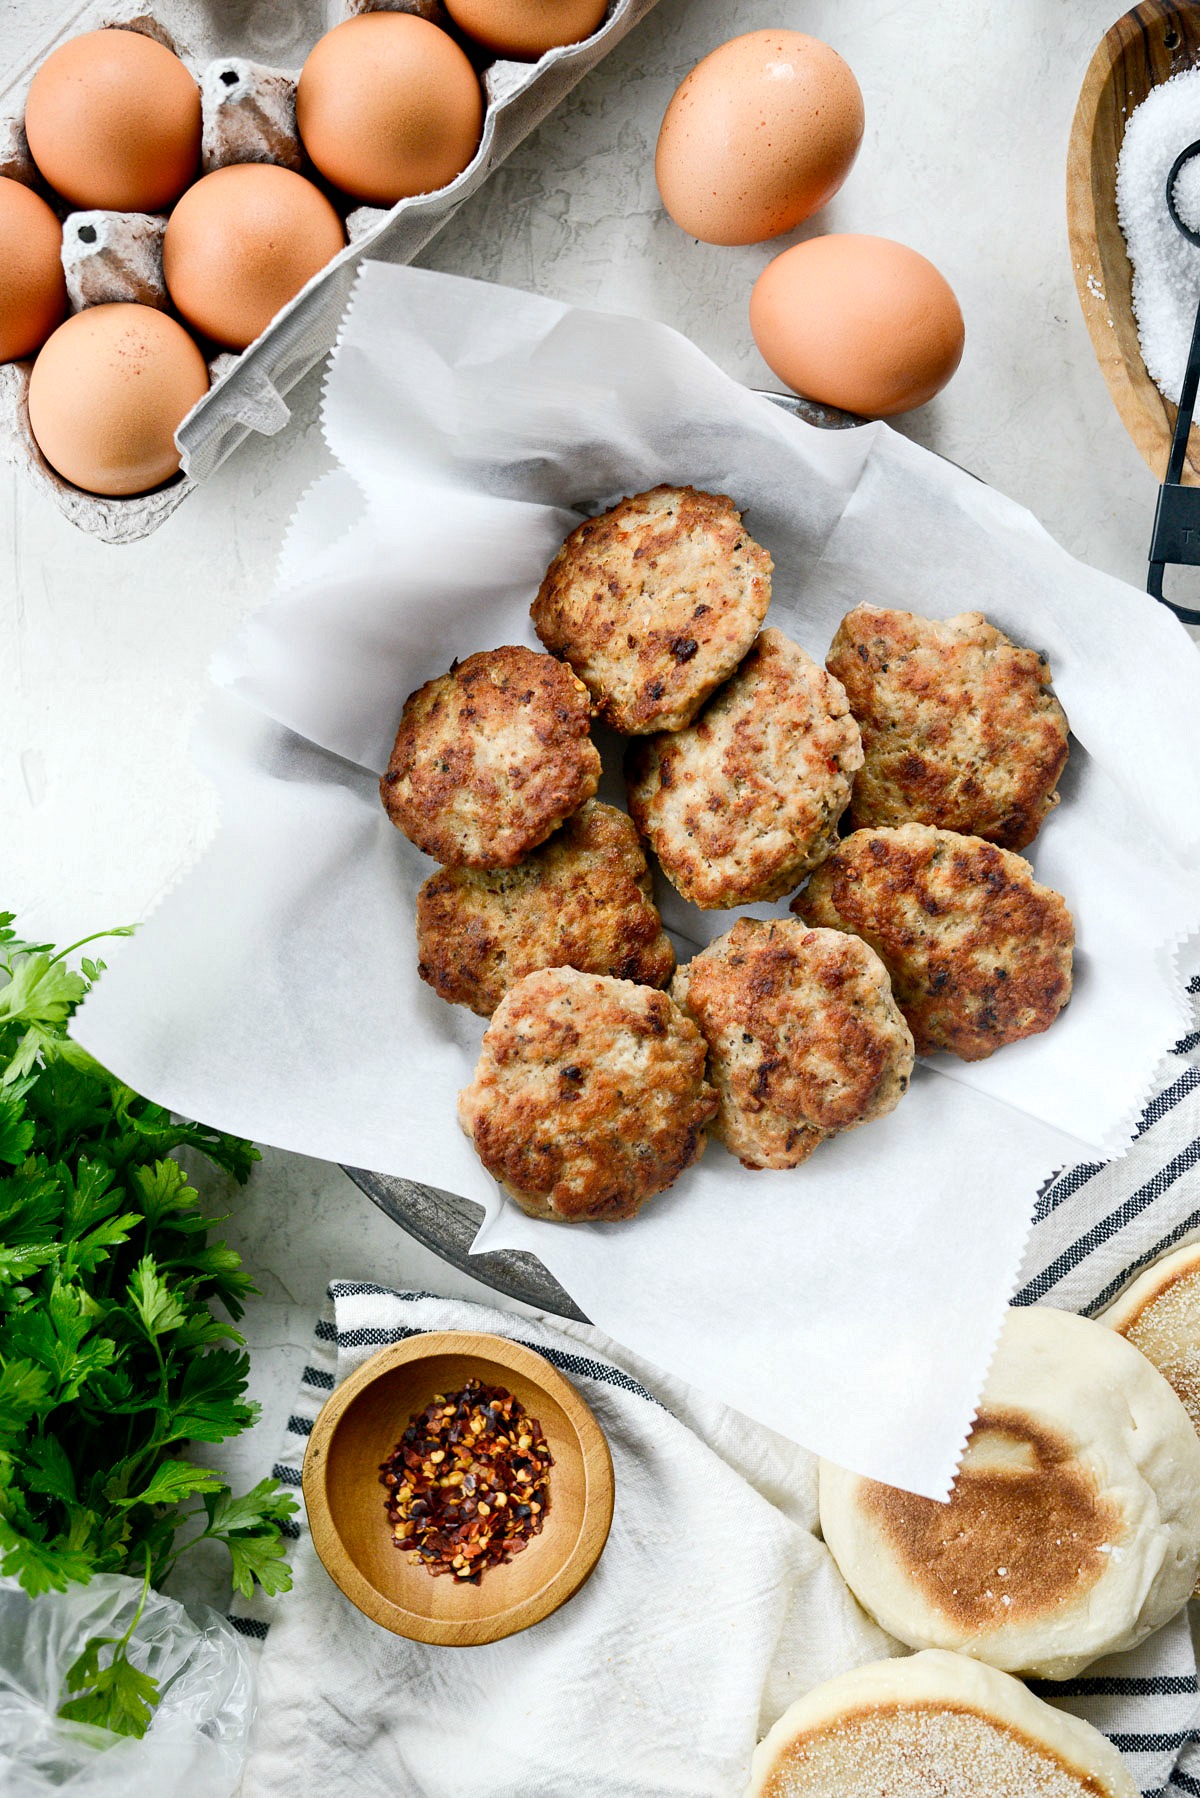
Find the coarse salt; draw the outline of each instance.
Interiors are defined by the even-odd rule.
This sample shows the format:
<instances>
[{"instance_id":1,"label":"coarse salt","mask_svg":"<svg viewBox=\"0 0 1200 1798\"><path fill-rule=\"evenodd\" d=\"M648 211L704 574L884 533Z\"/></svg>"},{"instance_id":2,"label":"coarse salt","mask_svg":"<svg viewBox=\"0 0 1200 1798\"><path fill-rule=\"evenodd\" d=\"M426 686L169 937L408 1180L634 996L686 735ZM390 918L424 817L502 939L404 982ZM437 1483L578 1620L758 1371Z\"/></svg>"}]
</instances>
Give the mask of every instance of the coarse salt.
<instances>
[{"instance_id":1,"label":"coarse salt","mask_svg":"<svg viewBox=\"0 0 1200 1798\"><path fill-rule=\"evenodd\" d=\"M1176 177L1172 191L1176 212L1185 224L1194 231L1200 229L1200 155L1190 158L1182 165Z\"/></svg>"},{"instance_id":2,"label":"coarse salt","mask_svg":"<svg viewBox=\"0 0 1200 1798\"><path fill-rule=\"evenodd\" d=\"M1119 220L1133 269L1133 305L1144 365L1162 394L1177 404L1200 297L1200 248L1190 243L1174 225L1166 204L1166 182L1177 155L1200 137L1200 70L1186 70L1154 88L1129 118L1119 158L1116 189ZM1184 164L1175 182L1174 200L1181 217L1190 228L1200 229L1200 160L1199 156Z\"/></svg>"}]
</instances>

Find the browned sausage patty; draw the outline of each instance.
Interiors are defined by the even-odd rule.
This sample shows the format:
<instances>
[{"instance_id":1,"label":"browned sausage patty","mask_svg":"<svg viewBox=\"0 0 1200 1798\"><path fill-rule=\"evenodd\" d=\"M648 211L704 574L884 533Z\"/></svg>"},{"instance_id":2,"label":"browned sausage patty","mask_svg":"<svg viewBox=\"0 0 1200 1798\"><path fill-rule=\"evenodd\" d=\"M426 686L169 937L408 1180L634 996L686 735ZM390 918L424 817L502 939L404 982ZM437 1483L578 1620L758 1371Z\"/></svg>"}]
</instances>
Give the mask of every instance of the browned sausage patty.
<instances>
[{"instance_id":1,"label":"browned sausage patty","mask_svg":"<svg viewBox=\"0 0 1200 1798\"><path fill-rule=\"evenodd\" d=\"M636 829L626 814L592 799L516 867L498 870L442 869L427 878L416 899L419 973L443 998L490 1017L509 986L536 969L564 966L611 975L653 986L666 985L676 961L653 900L651 877Z\"/></svg>"},{"instance_id":2,"label":"browned sausage patty","mask_svg":"<svg viewBox=\"0 0 1200 1798\"><path fill-rule=\"evenodd\" d=\"M601 759L590 738L591 705L586 689L567 667L548 655L512 645L473 654L418 690L406 702L388 769L379 785L390 819L416 846L448 867L511 868L597 791Z\"/></svg>"},{"instance_id":3,"label":"browned sausage patty","mask_svg":"<svg viewBox=\"0 0 1200 1798\"><path fill-rule=\"evenodd\" d=\"M840 684L778 630L765 628L740 667L690 727L630 745L626 770L631 814L659 858L665 874L685 897L706 910L775 899L789 893L832 848L861 758L859 734Z\"/></svg>"},{"instance_id":4,"label":"browned sausage patty","mask_svg":"<svg viewBox=\"0 0 1200 1798\"><path fill-rule=\"evenodd\" d=\"M589 688L605 721L621 733L632 734L679 729L691 720L710 693L736 668L757 633L770 601L772 557L742 528L741 517L731 498L686 487L663 486L627 499L572 531L551 563L531 610L535 630L548 649L566 659Z\"/></svg>"},{"instance_id":5,"label":"browned sausage patty","mask_svg":"<svg viewBox=\"0 0 1200 1798\"><path fill-rule=\"evenodd\" d=\"M982 837L1012 850L1031 843L1047 813L1059 802L1055 789L1068 757L1068 723L1051 686L1046 657L1014 644L979 613L966 613L939 623L904 612L860 605L838 627L826 665L843 685L862 734L864 763L855 780L849 816L854 826L891 826L913 821Z\"/></svg>"},{"instance_id":6,"label":"browned sausage patty","mask_svg":"<svg viewBox=\"0 0 1200 1798\"><path fill-rule=\"evenodd\" d=\"M632 1218L644 1202L670 1185L703 1152L706 1126L718 1103L704 1076L705 1045L699 1031L664 992L609 977L559 968L530 973L507 992L488 1027L473 1081L459 1097L459 1117L484 1164L529 1215L566 1222Z\"/></svg>"},{"instance_id":7,"label":"browned sausage patty","mask_svg":"<svg viewBox=\"0 0 1200 1798\"><path fill-rule=\"evenodd\" d=\"M847 931L862 937L877 952L889 971L896 999L908 1022L919 1054L944 1049L968 1061L984 1059L1001 1046L1048 1029L1071 995L1074 930L1071 914L1060 894L1037 883L1026 860L980 839L910 823L897 828L861 829L845 839L792 902L792 909L809 924Z\"/></svg>"},{"instance_id":8,"label":"browned sausage patty","mask_svg":"<svg viewBox=\"0 0 1200 1798\"><path fill-rule=\"evenodd\" d=\"M748 1168L790 1169L805 1161L823 1139L891 1112L907 1089L914 1059L912 1037L893 997L887 969L867 943L836 930L811 929L796 919L763 922L743 918L676 973L671 995L695 1019L709 1046L708 1075L721 1100L713 1131Z\"/></svg>"}]
</instances>

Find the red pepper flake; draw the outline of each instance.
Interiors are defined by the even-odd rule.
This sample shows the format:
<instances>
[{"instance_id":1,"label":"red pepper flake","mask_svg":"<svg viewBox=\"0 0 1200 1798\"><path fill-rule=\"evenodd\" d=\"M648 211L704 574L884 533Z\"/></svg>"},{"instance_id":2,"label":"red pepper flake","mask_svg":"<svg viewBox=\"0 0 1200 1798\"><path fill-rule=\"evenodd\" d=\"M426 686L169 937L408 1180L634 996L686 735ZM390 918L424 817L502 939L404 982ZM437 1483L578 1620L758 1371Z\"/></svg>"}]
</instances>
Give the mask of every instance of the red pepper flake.
<instances>
[{"instance_id":1,"label":"red pepper flake","mask_svg":"<svg viewBox=\"0 0 1200 1798\"><path fill-rule=\"evenodd\" d=\"M414 1414L395 1449L379 1470L386 1491L385 1508L396 1547L407 1552L411 1563L424 1565L432 1575L451 1574L458 1581L478 1585L486 1568L510 1561L541 1530L550 1505L549 1470L553 1463L542 1429L511 1392L472 1379L458 1392L436 1395L421 1413Z\"/></svg>"}]
</instances>

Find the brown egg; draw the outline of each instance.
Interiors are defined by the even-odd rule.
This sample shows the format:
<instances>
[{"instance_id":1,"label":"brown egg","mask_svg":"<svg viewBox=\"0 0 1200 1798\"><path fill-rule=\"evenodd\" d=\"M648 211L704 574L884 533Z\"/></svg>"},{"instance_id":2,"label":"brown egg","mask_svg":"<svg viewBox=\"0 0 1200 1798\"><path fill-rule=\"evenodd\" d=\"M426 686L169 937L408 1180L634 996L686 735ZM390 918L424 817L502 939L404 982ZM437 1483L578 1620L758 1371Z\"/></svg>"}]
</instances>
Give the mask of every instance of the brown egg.
<instances>
[{"instance_id":1,"label":"brown egg","mask_svg":"<svg viewBox=\"0 0 1200 1798\"><path fill-rule=\"evenodd\" d=\"M241 350L255 340L285 304L346 245L340 217L322 191L301 176L273 164L235 164L211 172L189 188L170 215L163 243L163 272L171 300L189 325L222 345Z\"/></svg>"},{"instance_id":2,"label":"brown egg","mask_svg":"<svg viewBox=\"0 0 1200 1798\"><path fill-rule=\"evenodd\" d=\"M446 0L446 9L461 31L497 56L521 60L536 59L555 46L575 44L592 35L604 20L608 0Z\"/></svg>"},{"instance_id":3,"label":"brown egg","mask_svg":"<svg viewBox=\"0 0 1200 1798\"><path fill-rule=\"evenodd\" d=\"M94 306L67 319L44 344L31 373L28 401L31 432L47 461L67 480L94 494L118 496L145 492L173 476L181 461L173 436L184 416L209 388L208 374L201 352L180 324L157 309L130 303Z\"/></svg>"},{"instance_id":4,"label":"brown egg","mask_svg":"<svg viewBox=\"0 0 1200 1798\"><path fill-rule=\"evenodd\" d=\"M796 245L775 258L758 278L750 302L750 325L759 350L776 375L802 396L865 416L886 417L924 404L945 386L959 365L964 345L964 321L953 291L938 270L919 253L897 242L871 236L835 233Z\"/></svg>"},{"instance_id":5,"label":"brown egg","mask_svg":"<svg viewBox=\"0 0 1200 1798\"><path fill-rule=\"evenodd\" d=\"M863 97L853 74L841 57L825 43L796 31L773 29L753 32L725 43L700 62L685 79L668 105L657 144L655 173L666 212L689 234L708 243L730 245L761 241L790 230L824 206L842 185L857 155L864 129Z\"/></svg>"},{"instance_id":6,"label":"brown egg","mask_svg":"<svg viewBox=\"0 0 1200 1798\"><path fill-rule=\"evenodd\" d=\"M26 104L25 124L31 152L45 180L76 207L151 212L166 210L198 173L201 141L201 106L198 86L180 59L155 40L137 31L106 27L69 40L50 55L34 75Z\"/></svg>"},{"instance_id":7,"label":"brown egg","mask_svg":"<svg viewBox=\"0 0 1200 1798\"><path fill-rule=\"evenodd\" d=\"M403 197L434 191L450 183L471 161L479 144L483 120L483 96L479 81L466 55L447 33L417 16L402 13L376 12L354 16L328 31L315 45L302 70L297 91L297 121L304 146L318 170L344 192L376 205L391 206Z\"/></svg>"},{"instance_id":8,"label":"brown egg","mask_svg":"<svg viewBox=\"0 0 1200 1798\"><path fill-rule=\"evenodd\" d=\"M12 179L0 176L0 363L32 355L51 333L67 311L67 297L61 257L62 226L48 205L34 192Z\"/></svg>"}]
</instances>

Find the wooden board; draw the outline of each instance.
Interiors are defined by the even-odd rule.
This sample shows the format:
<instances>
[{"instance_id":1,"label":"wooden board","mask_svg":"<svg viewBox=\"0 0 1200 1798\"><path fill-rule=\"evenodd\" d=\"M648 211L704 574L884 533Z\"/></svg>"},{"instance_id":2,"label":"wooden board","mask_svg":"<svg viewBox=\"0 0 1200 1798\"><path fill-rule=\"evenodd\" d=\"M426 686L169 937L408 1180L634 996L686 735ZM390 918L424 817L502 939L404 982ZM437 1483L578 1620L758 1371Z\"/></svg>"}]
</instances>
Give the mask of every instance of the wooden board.
<instances>
[{"instance_id":1,"label":"wooden board","mask_svg":"<svg viewBox=\"0 0 1200 1798\"><path fill-rule=\"evenodd\" d=\"M310 1436L303 1469L303 1494L314 1545L331 1578L358 1609L383 1627L415 1641L446 1646L473 1646L498 1640L538 1623L574 1595L591 1574L607 1540L614 1508L614 1479L610 1451L595 1418L575 1388L536 1351L501 1336L440 1331L413 1337L381 1349L339 1386L322 1409ZM542 1427L554 1463L549 1476L550 1503L544 1527L510 1563L485 1570L478 1586L434 1576L394 1547L378 1473L412 1418L438 1394L459 1389L472 1377L512 1392Z\"/></svg>"},{"instance_id":2,"label":"wooden board","mask_svg":"<svg viewBox=\"0 0 1200 1798\"><path fill-rule=\"evenodd\" d=\"M1200 4L1181 0L1144 0L1114 23L1094 52L1083 83L1070 136L1067 170L1068 231L1077 293L1100 367L1125 428L1158 481L1164 480L1176 412L1149 377L1142 359L1132 305L1132 272L1117 215L1116 192L1117 162L1128 118L1154 86L1200 63ZM1200 485L1200 425L1192 429L1183 479L1186 485Z\"/></svg>"}]
</instances>

